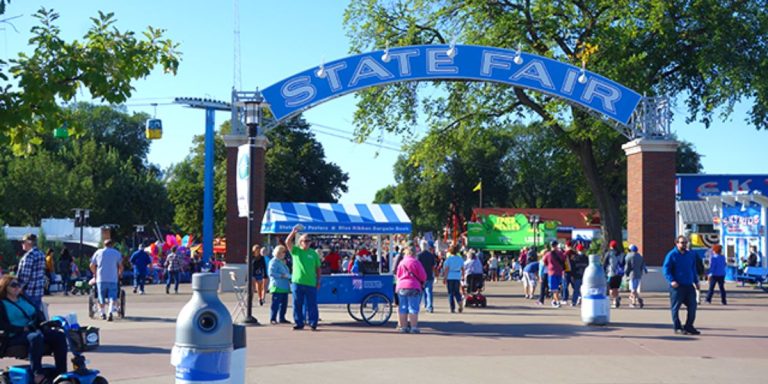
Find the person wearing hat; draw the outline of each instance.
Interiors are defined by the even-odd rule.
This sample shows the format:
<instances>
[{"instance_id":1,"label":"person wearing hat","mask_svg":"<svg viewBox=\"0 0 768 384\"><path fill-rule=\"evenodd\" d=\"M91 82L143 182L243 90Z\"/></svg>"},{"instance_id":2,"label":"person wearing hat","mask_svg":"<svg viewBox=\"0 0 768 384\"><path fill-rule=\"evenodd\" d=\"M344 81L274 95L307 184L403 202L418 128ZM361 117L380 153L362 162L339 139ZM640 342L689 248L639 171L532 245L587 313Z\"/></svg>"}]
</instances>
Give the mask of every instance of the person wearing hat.
<instances>
[{"instance_id":1,"label":"person wearing hat","mask_svg":"<svg viewBox=\"0 0 768 384\"><path fill-rule=\"evenodd\" d=\"M619 308L620 306L621 299L619 295L619 290L624 272L624 259L622 249L616 240L611 240L609 243L609 249L605 254L602 262L608 278L608 286L613 308Z\"/></svg>"},{"instance_id":2,"label":"person wearing hat","mask_svg":"<svg viewBox=\"0 0 768 384\"><path fill-rule=\"evenodd\" d=\"M579 304L581 300L581 294L580 290L583 280L584 273L589 264L589 259L584 253L584 245L581 243L577 243L575 247L575 252L569 260L571 268L572 285L574 291L571 297L571 306L575 306Z\"/></svg>"},{"instance_id":3,"label":"person wearing hat","mask_svg":"<svg viewBox=\"0 0 768 384\"><path fill-rule=\"evenodd\" d=\"M644 307L644 300L639 296L641 279L646 269L643 257L638 251L638 247L632 243L629 248L630 252L625 257L625 267L626 265L625 275L629 278L630 294L630 307L634 308L635 306Z\"/></svg>"},{"instance_id":4,"label":"person wearing hat","mask_svg":"<svg viewBox=\"0 0 768 384\"><path fill-rule=\"evenodd\" d=\"M45 281L45 256L37 247L37 235L30 233L23 235L22 242L22 247L25 252L19 263L18 274L18 280L21 285L22 291L29 299L31 303L42 310L42 297L44 293Z\"/></svg>"},{"instance_id":5,"label":"person wearing hat","mask_svg":"<svg viewBox=\"0 0 768 384\"><path fill-rule=\"evenodd\" d=\"M726 266L726 260L722 253L722 247L719 243L712 246L712 252L710 262L709 275L708 273L709 289L706 298L706 302L710 305L714 292L714 290L716 283L719 287L722 305L727 305L726 294L724 287L724 282Z\"/></svg>"}]
</instances>

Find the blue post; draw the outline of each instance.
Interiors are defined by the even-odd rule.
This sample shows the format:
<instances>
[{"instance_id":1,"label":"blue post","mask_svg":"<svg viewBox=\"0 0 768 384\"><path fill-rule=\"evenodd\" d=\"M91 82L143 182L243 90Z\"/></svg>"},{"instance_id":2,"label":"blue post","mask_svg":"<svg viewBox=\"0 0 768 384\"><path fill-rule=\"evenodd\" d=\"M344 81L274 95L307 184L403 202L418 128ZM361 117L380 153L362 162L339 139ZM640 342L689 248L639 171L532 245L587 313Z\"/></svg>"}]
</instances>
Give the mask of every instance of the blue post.
<instances>
[{"instance_id":1,"label":"blue post","mask_svg":"<svg viewBox=\"0 0 768 384\"><path fill-rule=\"evenodd\" d=\"M214 173L214 144L215 140L214 133L214 127L215 109L206 107L205 147L204 166L204 195L203 218L203 265L208 266L213 255L213 195Z\"/></svg>"}]
</instances>

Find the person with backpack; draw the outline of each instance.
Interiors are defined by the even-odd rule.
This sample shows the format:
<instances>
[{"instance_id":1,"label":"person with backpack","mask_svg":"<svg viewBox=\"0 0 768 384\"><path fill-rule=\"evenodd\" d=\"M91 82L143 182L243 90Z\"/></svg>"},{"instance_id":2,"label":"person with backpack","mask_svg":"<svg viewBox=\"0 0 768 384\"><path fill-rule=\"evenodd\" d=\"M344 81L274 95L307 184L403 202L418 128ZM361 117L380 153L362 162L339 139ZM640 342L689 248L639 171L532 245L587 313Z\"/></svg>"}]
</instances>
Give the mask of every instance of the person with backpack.
<instances>
[{"instance_id":1,"label":"person with backpack","mask_svg":"<svg viewBox=\"0 0 768 384\"><path fill-rule=\"evenodd\" d=\"M644 307L644 302L640 295L640 286L642 277L646 269L645 263L642 255L638 251L638 247L632 243L629 248L630 252L625 256L625 264L626 268L625 275L629 278L630 294L630 307L633 308L638 305L640 309Z\"/></svg>"},{"instance_id":2,"label":"person with backpack","mask_svg":"<svg viewBox=\"0 0 768 384\"><path fill-rule=\"evenodd\" d=\"M612 308L619 308L621 299L619 295L619 288L620 288L624 272L624 268L623 263L624 259L622 250L615 239L609 242L609 250L604 254L603 263L608 281L608 285L610 296L612 303Z\"/></svg>"}]
</instances>

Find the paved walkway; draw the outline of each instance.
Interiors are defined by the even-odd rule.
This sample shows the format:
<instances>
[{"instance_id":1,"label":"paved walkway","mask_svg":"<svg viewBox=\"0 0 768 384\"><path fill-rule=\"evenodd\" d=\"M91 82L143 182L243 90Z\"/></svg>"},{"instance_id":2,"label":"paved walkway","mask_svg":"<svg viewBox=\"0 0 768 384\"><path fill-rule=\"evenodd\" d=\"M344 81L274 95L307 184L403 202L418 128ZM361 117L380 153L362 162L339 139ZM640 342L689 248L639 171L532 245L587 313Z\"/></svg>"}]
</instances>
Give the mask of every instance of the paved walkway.
<instances>
[{"instance_id":1,"label":"paved walkway","mask_svg":"<svg viewBox=\"0 0 768 384\"><path fill-rule=\"evenodd\" d=\"M352 321L343 306L321 305L321 323L318 332L292 330L289 325L256 327L248 329L247 383L389 383L412 379L421 383L457 383L503 381L530 383L698 383L766 382L768 374L768 294L756 290L728 285L730 306L704 305L699 310L696 325L704 334L699 337L675 336L671 331L667 296L658 293L647 296L645 310L622 308L611 312L612 324L604 327L582 326L577 308L539 307L522 298L519 282L488 283L489 308L471 308L460 314L449 314L444 288L440 284L435 314L423 313L421 319L422 335L401 335L394 332L394 319L385 327L371 327ZM188 299L189 284L180 288L186 294L166 295L162 286L152 286L144 297L128 293L127 312L129 318L109 323L99 320L87 320L86 298L56 296L47 298L52 314L77 313L81 323L101 327L102 345L98 351L86 353L92 367L97 368L113 383L173 383L173 368L169 365L176 315ZM256 305L254 313L259 320L268 323L268 307ZM228 292L221 297L230 308L234 308L234 295ZM0 366L17 363L5 358Z\"/></svg>"}]
</instances>

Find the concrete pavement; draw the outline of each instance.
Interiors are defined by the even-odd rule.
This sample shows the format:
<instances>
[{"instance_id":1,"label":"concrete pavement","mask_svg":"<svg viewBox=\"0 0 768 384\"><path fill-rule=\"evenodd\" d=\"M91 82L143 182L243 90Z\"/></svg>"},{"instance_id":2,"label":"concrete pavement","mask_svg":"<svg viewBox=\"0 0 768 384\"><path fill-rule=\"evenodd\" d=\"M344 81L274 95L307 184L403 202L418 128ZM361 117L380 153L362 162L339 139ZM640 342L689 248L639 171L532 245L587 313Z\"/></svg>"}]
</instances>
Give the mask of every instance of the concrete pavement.
<instances>
[{"instance_id":1,"label":"concrete pavement","mask_svg":"<svg viewBox=\"0 0 768 384\"><path fill-rule=\"evenodd\" d=\"M611 325L603 327L582 326L578 308L565 307L558 309L537 306L522 297L519 282L488 283L489 308L471 308L460 314L449 314L445 289L437 283L436 312L421 314L422 335L398 334L394 331L396 312L387 327L370 327L351 320L344 306L325 305L320 308L322 322L317 332L292 330L290 325L252 327L248 331L247 377L249 383L387 383L404 380L416 380L423 383L461 383L499 380L530 383L631 383L764 382L768 375L768 293L729 285L729 306L701 305L695 325L704 333L700 337L678 336L672 334L667 295L660 293L647 294L645 310L622 308L611 312ZM110 322L87 319L86 297L47 297L51 314L77 313L81 323L101 327L102 344L99 350L86 354L92 365L113 383L173 383L173 369L169 364L176 316L189 297L189 285L182 285L180 295L165 295L163 286L151 286L144 297L128 292L127 319ZM254 315L267 324L269 298L263 307L255 306ZM220 295L229 308L234 308L234 293ZM13 364L15 360L3 359L0 365Z\"/></svg>"}]
</instances>

